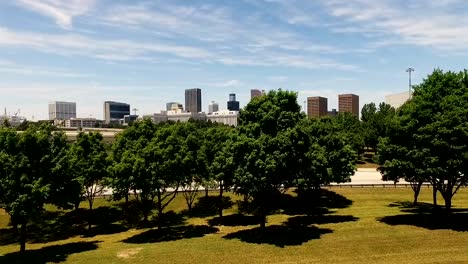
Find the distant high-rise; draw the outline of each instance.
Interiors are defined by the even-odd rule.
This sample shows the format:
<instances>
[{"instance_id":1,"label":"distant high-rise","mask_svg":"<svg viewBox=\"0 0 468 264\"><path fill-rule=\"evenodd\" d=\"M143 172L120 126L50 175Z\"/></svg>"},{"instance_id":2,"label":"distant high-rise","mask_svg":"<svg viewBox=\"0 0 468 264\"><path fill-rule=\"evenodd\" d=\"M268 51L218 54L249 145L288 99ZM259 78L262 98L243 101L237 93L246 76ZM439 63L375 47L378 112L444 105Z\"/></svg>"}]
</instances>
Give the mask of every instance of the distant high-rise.
<instances>
[{"instance_id":1,"label":"distant high-rise","mask_svg":"<svg viewBox=\"0 0 468 264\"><path fill-rule=\"evenodd\" d=\"M410 99L410 94L407 92L400 92L402 93L392 94L385 96L385 102L390 105L396 109L398 108Z\"/></svg>"},{"instance_id":2,"label":"distant high-rise","mask_svg":"<svg viewBox=\"0 0 468 264\"><path fill-rule=\"evenodd\" d=\"M339 113L347 112L351 113L357 117L359 117L359 96L358 96L354 94L342 94L338 96L339 102L338 101L339 105L338 108Z\"/></svg>"},{"instance_id":3,"label":"distant high-rise","mask_svg":"<svg viewBox=\"0 0 468 264\"><path fill-rule=\"evenodd\" d=\"M328 113L328 105L327 107L328 99L326 98L317 96L315 97L308 97L307 100L307 115L310 117L315 118L327 115Z\"/></svg>"},{"instance_id":4,"label":"distant high-rise","mask_svg":"<svg viewBox=\"0 0 468 264\"><path fill-rule=\"evenodd\" d=\"M213 101L211 101L211 102L208 106L208 113L210 114L214 112L218 112L219 110L219 104Z\"/></svg>"},{"instance_id":5,"label":"distant high-rise","mask_svg":"<svg viewBox=\"0 0 468 264\"><path fill-rule=\"evenodd\" d=\"M50 102L48 106L49 110L49 120L67 120L72 118L76 118L76 104L77 103L73 102L53 101L55 102Z\"/></svg>"},{"instance_id":6,"label":"distant high-rise","mask_svg":"<svg viewBox=\"0 0 468 264\"><path fill-rule=\"evenodd\" d=\"M125 103L109 101L105 101L107 102L104 102L104 119L106 124L112 123L115 122L120 122L120 120L124 118L125 115L130 115L130 105Z\"/></svg>"},{"instance_id":7,"label":"distant high-rise","mask_svg":"<svg viewBox=\"0 0 468 264\"><path fill-rule=\"evenodd\" d=\"M197 88L192 88L194 89L186 89L185 92L185 109L187 112L198 113L202 111L201 93L201 89Z\"/></svg>"},{"instance_id":8,"label":"distant high-rise","mask_svg":"<svg viewBox=\"0 0 468 264\"><path fill-rule=\"evenodd\" d=\"M262 91L261 91L257 89L251 89L251 99L253 99L253 98L262 96Z\"/></svg>"},{"instance_id":9,"label":"distant high-rise","mask_svg":"<svg viewBox=\"0 0 468 264\"><path fill-rule=\"evenodd\" d=\"M229 111L239 111L240 108L239 101L236 101L236 94L229 94L229 101L227 103L227 107Z\"/></svg>"}]
</instances>

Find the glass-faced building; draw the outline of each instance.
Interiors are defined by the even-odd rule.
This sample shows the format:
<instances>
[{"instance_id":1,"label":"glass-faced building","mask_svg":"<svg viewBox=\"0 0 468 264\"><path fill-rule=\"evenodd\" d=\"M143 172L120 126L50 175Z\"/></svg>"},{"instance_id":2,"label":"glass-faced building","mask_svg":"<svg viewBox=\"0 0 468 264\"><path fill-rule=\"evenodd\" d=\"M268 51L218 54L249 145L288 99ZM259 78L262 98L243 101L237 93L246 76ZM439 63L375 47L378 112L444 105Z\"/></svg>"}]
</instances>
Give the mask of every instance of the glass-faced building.
<instances>
[{"instance_id":1,"label":"glass-faced building","mask_svg":"<svg viewBox=\"0 0 468 264\"><path fill-rule=\"evenodd\" d=\"M111 101L108 101L104 102L104 119L106 124L117 122L120 122L126 115L130 115L130 105L126 103L117 102Z\"/></svg>"}]
</instances>

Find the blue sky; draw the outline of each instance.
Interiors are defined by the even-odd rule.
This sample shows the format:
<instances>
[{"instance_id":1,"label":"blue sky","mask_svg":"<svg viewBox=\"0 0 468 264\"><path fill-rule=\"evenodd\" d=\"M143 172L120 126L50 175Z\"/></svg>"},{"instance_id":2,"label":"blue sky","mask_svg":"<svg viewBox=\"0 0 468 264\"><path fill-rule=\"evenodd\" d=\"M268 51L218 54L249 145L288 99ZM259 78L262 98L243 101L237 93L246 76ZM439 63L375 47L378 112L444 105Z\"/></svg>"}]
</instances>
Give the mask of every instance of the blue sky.
<instances>
[{"instance_id":1,"label":"blue sky","mask_svg":"<svg viewBox=\"0 0 468 264\"><path fill-rule=\"evenodd\" d=\"M128 102L142 114L158 112L170 101L184 102L184 89L198 87L202 89L203 110L212 99L225 108L229 93L234 92L243 106L249 101L251 88L270 90L280 88L297 91L301 107L307 96L324 96L329 98L329 108L337 107L337 95L341 93L354 93L360 95L361 104L383 101L386 94L407 90L408 77L405 69L410 66L415 68L414 83L418 83L435 68L447 70L460 70L467 67L468 35L468 3L463 0L414 1L392 0L283 0L189 1L167 0L163 1L113 0L13 0L0 2L0 106L11 112L21 109L23 115L37 120L47 118L47 101L58 100L77 101L78 116L102 118L102 104L106 99Z\"/></svg>"}]
</instances>

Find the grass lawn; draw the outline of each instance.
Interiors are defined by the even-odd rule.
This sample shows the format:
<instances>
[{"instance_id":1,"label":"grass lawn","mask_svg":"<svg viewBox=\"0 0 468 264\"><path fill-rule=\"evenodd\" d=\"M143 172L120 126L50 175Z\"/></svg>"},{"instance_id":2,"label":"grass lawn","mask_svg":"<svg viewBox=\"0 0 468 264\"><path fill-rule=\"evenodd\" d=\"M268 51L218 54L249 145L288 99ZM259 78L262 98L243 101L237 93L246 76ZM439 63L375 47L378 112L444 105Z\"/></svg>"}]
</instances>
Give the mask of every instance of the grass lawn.
<instances>
[{"instance_id":1,"label":"grass lawn","mask_svg":"<svg viewBox=\"0 0 468 264\"><path fill-rule=\"evenodd\" d=\"M58 240L43 243L48 233L27 244L29 257L27 263L199 263L400 263L468 263L468 214L459 209L455 215L433 215L423 206L416 209L407 208L405 202L411 201L412 193L410 188L332 188L336 193L345 197L345 206L328 206L328 212L314 217L280 214L268 216L267 233L260 233L251 218L239 216L228 217L222 225L209 225L219 219L210 220L214 217L174 217L174 221L180 221L183 225L165 229L161 232L151 228L111 229L107 235L99 230L85 237L79 235ZM0 259L0 263L22 263L15 252L19 250L19 244L12 244L5 235L9 217L4 212L0 212ZM457 209L468 208L468 189L462 189L454 198L453 204ZM180 211L186 208L185 201L179 195L168 210ZM420 202L431 203L432 190L426 187L421 193ZM101 199L96 206L106 206L110 203ZM236 213L235 209L224 210L226 215Z\"/></svg>"}]
</instances>

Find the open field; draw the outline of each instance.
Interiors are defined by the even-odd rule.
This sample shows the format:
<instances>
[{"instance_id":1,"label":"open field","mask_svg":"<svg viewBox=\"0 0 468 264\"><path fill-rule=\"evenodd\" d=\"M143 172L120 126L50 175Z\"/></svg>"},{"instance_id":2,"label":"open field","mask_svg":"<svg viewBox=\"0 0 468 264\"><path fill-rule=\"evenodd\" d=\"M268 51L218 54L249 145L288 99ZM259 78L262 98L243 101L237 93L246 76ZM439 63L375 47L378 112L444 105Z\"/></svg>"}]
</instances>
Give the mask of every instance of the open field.
<instances>
[{"instance_id":1,"label":"open field","mask_svg":"<svg viewBox=\"0 0 468 264\"><path fill-rule=\"evenodd\" d=\"M468 263L468 213L460 209L453 215L432 215L424 205L416 209L407 208L405 201L410 201L412 196L411 188L386 189L382 188L332 188L338 195L328 194L330 199L321 212L312 217L296 215L293 209L283 211L288 214L276 214L268 217L267 233L259 233L252 217L232 216L225 219L223 225L216 225L220 220L212 217L190 217L180 214L171 214L166 216L174 224L179 224L161 232L148 228L127 228L118 220L113 225L99 226L99 217L95 222L96 226L84 237L79 235L73 236L73 231L53 224L51 230L42 230L43 234L33 238L27 245L29 257L25 263L157 263L337 263ZM19 244L13 244L7 233L8 216L0 211L0 259L0 263L22 263L15 252L19 250ZM468 208L468 189L462 189L454 198L453 204L457 209ZM107 207L110 203L102 199L97 203L98 209L109 220L119 207ZM187 207L183 198L180 194L168 209L179 212ZM431 188L423 188L419 202L431 203ZM236 213L236 209L227 209L225 215Z\"/></svg>"}]
</instances>

